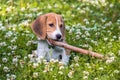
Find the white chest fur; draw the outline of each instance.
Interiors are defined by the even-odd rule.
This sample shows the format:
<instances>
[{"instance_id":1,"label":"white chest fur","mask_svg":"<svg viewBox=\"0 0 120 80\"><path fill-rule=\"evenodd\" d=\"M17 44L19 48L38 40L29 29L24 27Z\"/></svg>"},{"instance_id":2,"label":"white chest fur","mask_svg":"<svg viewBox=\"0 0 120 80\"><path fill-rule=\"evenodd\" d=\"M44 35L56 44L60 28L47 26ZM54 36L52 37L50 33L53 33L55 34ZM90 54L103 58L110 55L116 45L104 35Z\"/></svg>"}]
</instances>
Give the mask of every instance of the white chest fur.
<instances>
[{"instance_id":1,"label":"white chest fur","mask_svg":"<svg viewBox=\"0 0 120 80\"><path fill-rule=\"evenodd\" d=\"M43 58L47 60L48 61L51 59L56 59L60 60L60 56L59 58L60 54L62 56L62 60L61 60L63 64L67 64L68 60L69 62L69 57L70 56L66 55L65 50L64 48L56 46L53 48L49 48L49 45L47 41L45 40L39 40L38 43L37 50L37 54L38 58Z\"/></svg>"}]
</instances>

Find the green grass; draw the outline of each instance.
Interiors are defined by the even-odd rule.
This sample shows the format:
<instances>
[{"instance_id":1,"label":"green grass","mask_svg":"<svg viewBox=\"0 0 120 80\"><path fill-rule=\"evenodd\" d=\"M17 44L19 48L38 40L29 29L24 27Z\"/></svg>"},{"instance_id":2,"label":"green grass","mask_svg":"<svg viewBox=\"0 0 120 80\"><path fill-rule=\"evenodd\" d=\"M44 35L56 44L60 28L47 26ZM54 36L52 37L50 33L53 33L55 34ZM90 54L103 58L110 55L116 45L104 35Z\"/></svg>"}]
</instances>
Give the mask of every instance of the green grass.
<instances>
[{"instance_id":1,"label":"green grass","mask_svg":"<svg viewBox=\"0 0 120 80\"><path fill-rule=\"evenodd\" d=\"M47 1L41 0L13 0L15 1L9 0L2 0L4 1L0 1L0 80L55 80L120 80L120 45L120 1L118 0L104 0L95 0L97 1L91 0L51 0ZM69 63L68 66L63 66L60 62L50 61L49 63L44 60L40 63L35 63L30 60L35 58L31 58L32 50L35 50L37 47L36 40L37 40L30 27L31 22L37 17L42 14L46 13L50 13L48 12L54 12L62 15L64 18L66 26L66 39L69 44L85 49L91 50L102 54L106 56L109 56L111 58L108 60L103 60L96 58L94 58L88 55L79 54L75 52L71 52L71 58Z\"/></svg>"}]
</instances>

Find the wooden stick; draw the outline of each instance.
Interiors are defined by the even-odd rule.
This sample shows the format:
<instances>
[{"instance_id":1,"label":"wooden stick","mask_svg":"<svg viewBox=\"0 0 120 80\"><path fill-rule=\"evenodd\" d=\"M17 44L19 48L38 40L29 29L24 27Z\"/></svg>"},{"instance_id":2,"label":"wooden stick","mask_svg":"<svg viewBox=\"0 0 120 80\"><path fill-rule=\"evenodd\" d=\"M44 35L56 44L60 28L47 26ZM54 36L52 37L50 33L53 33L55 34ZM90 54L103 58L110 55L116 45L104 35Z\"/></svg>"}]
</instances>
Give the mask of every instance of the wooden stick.
<instances>
[{"instance_id":1,"label":"wooden stick","mask_svg":"<svg viewBox=\"0 0 120 80\"><path fill-rule=\"evenodd\" d=\"M53 40L51 41L53 45L60 46L70 50L75 51L81 53L90 55L90 56L104 59L108 59L109 58L105 57L101 54L87 50L83 49L73 46L70 45L62 42L54 41Z\"/></svg>"}]
</instances>

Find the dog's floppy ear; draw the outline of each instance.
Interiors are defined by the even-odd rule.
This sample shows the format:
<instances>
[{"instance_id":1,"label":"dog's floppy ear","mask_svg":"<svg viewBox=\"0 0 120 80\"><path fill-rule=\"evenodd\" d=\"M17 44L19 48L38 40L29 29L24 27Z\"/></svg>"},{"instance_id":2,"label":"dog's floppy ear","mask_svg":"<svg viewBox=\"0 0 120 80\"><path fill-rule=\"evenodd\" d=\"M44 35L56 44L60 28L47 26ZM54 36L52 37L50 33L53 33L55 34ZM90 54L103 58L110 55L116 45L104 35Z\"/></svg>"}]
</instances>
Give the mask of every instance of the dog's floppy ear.
<instances>
[{"instance_id":1,"label":"dog's floppy ear","mask_svg":"<svg viewBox=\"0 0 120 80\"><path fill-rule=\"evenodd\" d=\"M39 16L34 22L33 20L31 27L33 31L37 36L38 37L42 40L44 40L46 37L46 29L47 29L46 25L47 27L46 22L47 17L45 15L41 15L43 16Z\"/></svg>"}]
</instances>

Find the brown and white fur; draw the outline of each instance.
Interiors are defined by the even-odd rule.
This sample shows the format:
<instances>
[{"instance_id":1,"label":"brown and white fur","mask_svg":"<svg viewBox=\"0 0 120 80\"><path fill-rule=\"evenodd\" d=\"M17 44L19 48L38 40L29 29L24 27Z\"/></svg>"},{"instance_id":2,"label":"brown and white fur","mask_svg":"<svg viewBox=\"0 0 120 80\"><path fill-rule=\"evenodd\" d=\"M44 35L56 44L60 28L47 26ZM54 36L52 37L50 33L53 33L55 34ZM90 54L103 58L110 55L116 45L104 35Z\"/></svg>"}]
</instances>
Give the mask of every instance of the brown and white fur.
<instances>
[{"instance_id":1,"label":"brown and white fur","mask_svg":"<svg viewBox=\"0 0 120 80\"><path fill-rule=\"evenodd\" d=\"M55 59L56 61L56 59L60 61L64 64L66 65L69 61L69 56L70 56L68 52L67 54L67 50L63 48L58 46L54 46L54 48L49 48L49 45L52 45L49 40L50 39L58 41L62 41L65 42L65 26L64 21L61 16L62 15L59 15L55 13L48 13L40 16L34 21L33 22L31 26L31 27L33 31L36 35L38 37L38 41L37 52L36 51L38 58L39 59L43 58L46 59L48 61L52 60L50 59ZM60 60L60 55L63 58L61 59Z\"/></svg>"}]
</instances>

